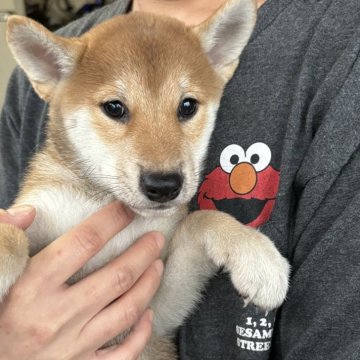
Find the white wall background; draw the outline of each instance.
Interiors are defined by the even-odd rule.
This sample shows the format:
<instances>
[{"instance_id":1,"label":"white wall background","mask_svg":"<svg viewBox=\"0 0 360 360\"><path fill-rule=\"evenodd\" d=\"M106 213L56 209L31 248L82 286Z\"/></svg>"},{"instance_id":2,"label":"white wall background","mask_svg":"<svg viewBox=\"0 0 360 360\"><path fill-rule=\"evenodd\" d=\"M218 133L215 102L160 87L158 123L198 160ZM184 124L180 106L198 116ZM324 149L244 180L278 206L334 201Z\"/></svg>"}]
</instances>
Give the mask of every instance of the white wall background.
<instances>
[{"instance_id":1,"label":"white wall background","mask_svg":"<svg viewBox=\"0 0 360 360\"><path fill-rule=\"evenodd\" d=\"M23 0L0 0L0 107L4 106L3 105L4 98L7 85L10 75L15 66L15 62L7 46L5 37L6 31L6 16L10 13L24 14L24 5Z\"/></svg>"},{"instance_id":2,"label":"white wall background","mask_svg":"<svg viewBox=\"0 0 360 360\"><path fill-rule=\"evenodd\" d=\"M6 31L6 17L11 13L23 15L25 14L25 6L24 4L25 0L0 0L0 109L2 108L6 91L7 84L12 71L15 67L15 63L9 50L6 43L6 39L5 35ZM73 13L67 13L60 10L59 5L64 6L62 0L48 0L46 16L55 24L61 24L66 23L71 20L76 11L77 11L86 3L94 4L96 0L68 0L73 9ZM45 0L26 0L27 5L38 5L43 6ZM107 0L106 3L112 2L112 0Z\"/></svg>"}]
</instances>

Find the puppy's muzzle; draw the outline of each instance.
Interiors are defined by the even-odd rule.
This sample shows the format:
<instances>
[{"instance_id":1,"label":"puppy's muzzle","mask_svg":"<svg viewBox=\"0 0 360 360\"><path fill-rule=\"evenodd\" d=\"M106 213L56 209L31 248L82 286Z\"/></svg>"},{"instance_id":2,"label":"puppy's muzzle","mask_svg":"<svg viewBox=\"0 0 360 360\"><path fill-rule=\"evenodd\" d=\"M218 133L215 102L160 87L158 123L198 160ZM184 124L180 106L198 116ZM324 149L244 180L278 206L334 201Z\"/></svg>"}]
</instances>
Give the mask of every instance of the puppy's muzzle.
<instances>
[{"instance_id":1,"label":"puppy's muzzle","mask_svg":"<svg viewBox=\"0 0 360 360\"><path fill-rule=\"evenodd\" d=\"M177 173L142 173L140 180L140 186L141 190L148 199L152 201L160 203L164 203L175 199L180 193L182 187L183 181L183 176Z\"/></svg>"}]
</instances>

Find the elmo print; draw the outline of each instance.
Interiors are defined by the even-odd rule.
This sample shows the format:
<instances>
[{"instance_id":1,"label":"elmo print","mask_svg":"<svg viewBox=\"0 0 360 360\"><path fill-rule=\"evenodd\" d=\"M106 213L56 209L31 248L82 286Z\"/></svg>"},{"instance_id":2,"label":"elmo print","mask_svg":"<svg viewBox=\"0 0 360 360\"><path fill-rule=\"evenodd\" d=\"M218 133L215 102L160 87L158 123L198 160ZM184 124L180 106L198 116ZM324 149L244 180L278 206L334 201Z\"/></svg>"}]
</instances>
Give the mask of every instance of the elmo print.
<instances>
[{"instance_id":1,"label":"elmo print","mask_svg":"<svg viewBox=\"0 0 360 360\"><path fill-rule=\"evenodd\" d=\"M279 186L279 171L275 170L270 164L271 160L271 149L264 143L259 142L253 144L245 151L241 146L234 144L227 146L222 152L220 158L220 165L208 174L199 189L198 198L198 204L200 209L215 209L227 212L231 214L240 221L252 227L258 227L264 224L270 217L275 201Z\"/></svg>"}]
</instances>

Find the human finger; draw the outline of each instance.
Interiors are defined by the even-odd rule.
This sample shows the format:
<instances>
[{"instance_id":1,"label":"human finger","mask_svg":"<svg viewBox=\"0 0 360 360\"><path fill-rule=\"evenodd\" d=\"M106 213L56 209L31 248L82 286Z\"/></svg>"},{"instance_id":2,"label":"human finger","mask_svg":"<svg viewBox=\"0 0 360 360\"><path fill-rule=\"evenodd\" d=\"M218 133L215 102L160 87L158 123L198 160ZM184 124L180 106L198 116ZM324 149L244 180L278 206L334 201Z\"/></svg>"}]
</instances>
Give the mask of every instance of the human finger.
<instances>
[{"instance_id":1,"label":"human finger","mask_svg":"<svg viewBox=\"0 0 360 360\"><path fill-rule=\"evenodd\" d=\"M146 308L159 287L163 268L162 260L157 260L153 265L149 267L131 289L117 300L101 311L85 325L81 332L81 337L90 344L95 344L98 348L136 323Z\"/></svg>"},{"instance_id":2,"label":"human finger","mask_svg":"<svg viewBox=\"0 0 360 360\"><path fill-rule=\"evenodd\" d=\"M43 264L47 264L46 279L42 279L42 281L46 280L53 285L56 286L63 283L75 273L111 239L132 221L133 215L119 202L113 202L97 212L65 234L60 237L34 256L29 266L29 271L44 275Z\"/></svg>"},{"instance_id":3,"label":"human finger","mask_svg":"<svg viewBox=\"0 0 360 360\"><path fill-rule=\"evenodd\" d=\"M152 327L153 313L151 309L147 309L142 316L138 322L133 328L131 332L127 337L122 344L110 347L106 349L98 350L95 354L94 360L107 360L130 359L137 359L140 355L144 349L150 338L151 334Z\"/></svg>"},{"instance_id":4,"label":"human finger","mask_svg":"<svg viewBox=\"0 0 360 360\"><path fill-rule=\"evenodd\" d=\"M160 255L165 240L162 234L156 232L152 232L144 235L121 255L106 266L73 285L67 290L69 299L74 299L74 303L79 305L72 307L72 311L86 320L97 313L111 302L129 290L144 272Z\"/></svg>"},{"instance_id":5,"label":"human finger","mask_svg":"<svg viewBox=\"0 0 360 360\"><path fill-rule=\"evenodd\" d=\"M27 205L18 205L20 206L15 206L8 209L9 210L0 209L0 223L12 224L13 225L24 230L30 226L34 220L36 212L34 207Z\"/></svg>"}]
</instances>

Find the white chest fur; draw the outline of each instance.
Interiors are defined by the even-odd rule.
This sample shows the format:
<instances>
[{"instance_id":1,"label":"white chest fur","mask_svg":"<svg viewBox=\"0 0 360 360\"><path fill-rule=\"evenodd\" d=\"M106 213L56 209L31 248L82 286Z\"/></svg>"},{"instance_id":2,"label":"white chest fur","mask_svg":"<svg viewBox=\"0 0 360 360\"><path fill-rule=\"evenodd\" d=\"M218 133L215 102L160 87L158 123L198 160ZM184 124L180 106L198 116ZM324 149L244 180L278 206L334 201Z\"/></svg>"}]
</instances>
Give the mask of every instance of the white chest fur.
<instances>
[{"instance_id":1,"label":"white chest fur","mask_svg":"<svg viewBox=\"0 0 360 360\"><path fill-rule=\"evenodd\" d=\"M30 240L30 251L31 255L35 254L55 239L62 235L113 200L110 198L99 200L95 198L91 198L82 192L76 191L66 186L38 190L22 198L20 202L34 205L37 212L35 220L31 227L27 230L27 234ZM150 217L148 218L136 216L132 223L108 242L100 252L88 262L76 277L82 277L91 272L101 267L119 255L138 239L141 235L147 232L156 230L164 234L167 240L171 238L176 227L184 216L184 212L178 212L173 215L165 217Z\"/></svg>"}]
</instances>

